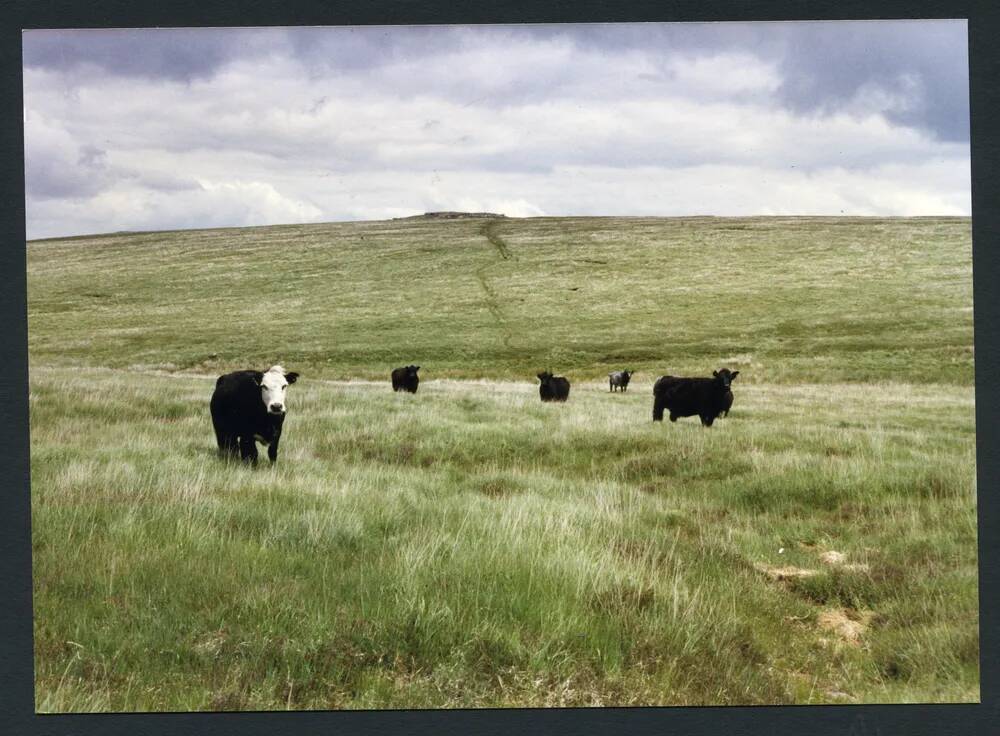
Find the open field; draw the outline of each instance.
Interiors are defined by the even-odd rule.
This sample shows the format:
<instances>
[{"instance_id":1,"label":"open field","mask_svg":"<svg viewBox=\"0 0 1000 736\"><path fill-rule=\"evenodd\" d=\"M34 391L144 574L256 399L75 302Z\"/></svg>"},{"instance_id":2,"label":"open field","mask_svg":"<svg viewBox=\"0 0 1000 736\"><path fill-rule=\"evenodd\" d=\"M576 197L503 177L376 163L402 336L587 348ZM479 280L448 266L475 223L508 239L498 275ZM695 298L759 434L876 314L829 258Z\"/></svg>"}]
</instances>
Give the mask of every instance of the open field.
<instances>
[{"instance_id":1,"label":"open field","mask_svg":"<svg viewBox=\"0 0 1000 736\"><path fill-rule=\"evenodd\" d=\"M610 369L635 368L651 384L654 371L703 373L720 362L748 369L743 379L756 382L892 381L973 385L970 221L966 218L885 219L821 218L679 219L541 218L528 220L400 221L141 234L37 242L28 247L31 359L38 364L205 371L272 363L276 359L310 377L386 379L391 368L412 361L424 366L424 377L532 379L545 365L576 378L604 377Z\"/></svg>"},{"instance_id":2,"label":"open field","mask_svg":"<svg viewBox=\"0 0 1000 736\"><path fill-rule=\"evenodd\" d=\"M968 219L700 218L667 220L545 218L534 220L405 221L107 236L28 244L37 708L44 711L966 701L979 698L971 256ZM303 376L289 391L290 410L277 467L254 470L218 461L207 408L215 374L280 362ZM653 424L650 385L661 372L707 375L722 364L741 371L732 414L707 431L693 419ZM568 404L541 405L532 376L547 366L575 381ZM424 366L418 395L395 395L388 388L388 369L411 362ZM623 367L639 370L627 394L609 394L602 376Z\"/></svg>"}]
</instances>

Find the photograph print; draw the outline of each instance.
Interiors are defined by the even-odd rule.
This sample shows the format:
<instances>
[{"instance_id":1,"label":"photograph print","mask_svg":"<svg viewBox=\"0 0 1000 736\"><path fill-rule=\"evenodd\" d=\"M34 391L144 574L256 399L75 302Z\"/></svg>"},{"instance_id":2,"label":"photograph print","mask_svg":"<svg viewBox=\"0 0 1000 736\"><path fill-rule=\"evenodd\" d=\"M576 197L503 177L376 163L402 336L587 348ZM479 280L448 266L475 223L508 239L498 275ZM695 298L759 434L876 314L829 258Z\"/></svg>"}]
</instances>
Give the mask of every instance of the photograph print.
<instances>
[{"instance_id":1,"label":"photograph print","mask_svg":"<svg viewBox=\"0 0 1000 736\"><path fill-rule=\"evenodd\" d=\"M508 708L979 702L980 698L968 45L965 20L31 30L22 33L30 396L34 691L38 713Z\"/></svg>"}]
</instances>

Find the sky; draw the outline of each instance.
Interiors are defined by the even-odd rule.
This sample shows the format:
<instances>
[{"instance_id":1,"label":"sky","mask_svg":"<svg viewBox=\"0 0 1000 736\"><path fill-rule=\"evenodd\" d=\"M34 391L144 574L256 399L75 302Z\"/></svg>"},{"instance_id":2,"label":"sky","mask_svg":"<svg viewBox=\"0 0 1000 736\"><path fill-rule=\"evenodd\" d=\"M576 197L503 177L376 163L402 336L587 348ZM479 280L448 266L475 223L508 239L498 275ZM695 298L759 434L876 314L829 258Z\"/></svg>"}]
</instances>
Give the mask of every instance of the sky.
<instances>
[{"instance_id":1,"label":"sky","mask_svg":"<svg viewBox=\"0 0 1000 736\"><path fill-rule=\"evenodd\" d=\"M229 29L35 30L23 34L26 225L28 239L107 232L381 219L441 210L492 211L514 217L574 215L659 216L700 215L970 215L971 209L967 40L965 21L924 21L418 26Z\"/></svg>"}]
</instances>

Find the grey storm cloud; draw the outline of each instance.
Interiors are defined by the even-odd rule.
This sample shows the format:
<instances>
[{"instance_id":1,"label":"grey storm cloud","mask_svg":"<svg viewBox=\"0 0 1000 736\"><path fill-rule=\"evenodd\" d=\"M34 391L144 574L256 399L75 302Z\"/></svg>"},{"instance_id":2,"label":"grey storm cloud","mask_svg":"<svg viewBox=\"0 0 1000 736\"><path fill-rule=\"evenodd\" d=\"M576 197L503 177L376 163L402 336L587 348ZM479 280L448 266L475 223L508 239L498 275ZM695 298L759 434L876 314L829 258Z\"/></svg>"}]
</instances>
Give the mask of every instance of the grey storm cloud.
<instances>
[{"instance_id":1,"label":"grey storm cloud","mask_svg":"<svg viewBox=\"0 0 1000 736\"><path fill-rule=\"evenodd\" d=\"M53 31L40 30L24 32L23 63L26 68L72 71L90 66L99 68L103 73L180 81L210 77L223 65L235 59L260 51L260 46L273 39L273 33L259 30L187 29L101 29L97 30Z\"/></svg>"},{"instance_id":2,"label":"grey storm cloud","mask_svg":"<svg viewBox=\"0 0 1000 736\"><path fill-rule=\"evenodd\" d=\"M226 65L241 59L258 59L279 53L298 59L312 76L373 72L391 64L414 62L489 43L499 48L525 40L546 43L564 42L579 50L618 54L634 51L660 56L670 52L694 56L724 52L746 52L777 65L784 80L777 93L780 102L795 112L829 112L869 88L907 96L906 105L885 111L889 120L928 131L945 141L967 141L969 134L969 99L966 25L961 21L842 21L834 22L526 25L516 26L433 26L393 27L319 27L259 29L139 29L63 31L32 31L25 34L24 61L25 67L68 71L95 66L107 74L181 81L209 78ZM577 82L570 67L557 78L518 79L495 85L477 103L498 106L558 95L560 82ZM464 99L481 88L467 80L427 79L423 85L400 91L403 95L428 90Z\"/></svg>"},{"instance_id":3,"label":"grey storm cloud","mask_svg":"<svg viewBox=\"0 0 1000 736\"><path fill-rule=\"evenodd\" d=\"M851 23L842 28L834 24L812 24L798 32L785 32L787 41L782 67L785 79L780 91L780 98L795 111L828 111L852 98L868 84L890 92L897 90L908 92L909 106L885 111L888 120L929 130L944 141L967 141L969 137L969 90L966 28L964 22L926 24L901 21L893 23Z\"/></svg>"},{"instance_id":4,"label":"grey storm cloud","mask_svg":"<svg viewBox=\"0 0 1000 736\"><path fill-rule=\"evenodd\" d=\"M56 154L38 152L32 159L25 185L26 195L30 198L41 200L50 199L76 199L95 195L110 186L112 182L103 167L87 161L85 156L81 156L75 165L62 159Z\"/></svg>"},{"instance_id":5,"label":"grey storm cloud","mask_svg":"<svg viewBox=\"0 0 1000 736\"><path fill-rule=\"evenodd\" d=\"M31 30L24 33L25 175L29 237L117 230L380 218L433 209L493 209L511 214L766 214L770 213L959 214L969 212L967 38L963 21L844 22L345 27L232 29Z\"/></svg>"}]
</instances>

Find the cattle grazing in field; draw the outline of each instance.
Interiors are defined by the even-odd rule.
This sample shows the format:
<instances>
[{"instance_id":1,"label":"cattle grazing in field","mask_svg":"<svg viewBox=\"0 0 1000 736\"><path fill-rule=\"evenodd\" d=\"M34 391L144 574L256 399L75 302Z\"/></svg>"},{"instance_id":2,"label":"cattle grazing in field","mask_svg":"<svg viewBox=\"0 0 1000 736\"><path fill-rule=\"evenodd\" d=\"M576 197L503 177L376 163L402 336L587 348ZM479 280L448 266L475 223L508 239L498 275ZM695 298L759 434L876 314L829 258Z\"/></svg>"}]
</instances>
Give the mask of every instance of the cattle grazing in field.
<instances>
[{"instance_id":1,"label":"cattle grazing in field","mask_svg":"<svg viewBox=\"0 0 1000 736\"><path fill-rule=\"evenodd\" d=\"M419 380L417 373L419 366L413 365L409 365L404 367L394 369L391 374L391 378L393 390L397 392L404 391L412 393L416 393L418 388Z\"/></svg>"},{"instance_id":2,"label":"cattle grazing in field","mask_svg":"<svg viewBox=\"0 0 1000 736\"><path fill-rule=\"evenodd\" d=\"M669 376L663 376L656 381L653 390L654 396L653 421L662 421L665 409L669 411L669 420L675 422L678 417L698 416L704 426L711 427L716 417L728 413L733 401L731 383L738 375L740 371L732 371L724 368L713 372L713 378L688 378Z\"/></svg>"},{"instance_id":3,"label":"cattle grazing in field","mask_svg":"<svg viewBox=\"0 0 1000 736\"><path fill-rule=\"evenodd\" d=\"M616 388L624 392L626 391L630 380L635 371L624 370L610 373L609 376L609 390L613 392Z\"/></svg>"},{"instance_id":4,"label":"cattle grazing in field","mask_svg":"<svg viewBox=\"0 0 1000 736\"><path fill-rule=\"evenodd\" d=\"M279 442L287 409L285 401L287 387L296 381L299 374L294 372L286 372L282 366L276 364L266 371L244 370L221 375L217 380L210 404L212 419L220 454L225 457L235 457L237 453L243 461L256 465L258 460L257 441L268 447L268 456L272 464L276 461Z\"/></svg>"},{"instance_id":5,"label":"cattle grazing in field","mask_svg":"<svg viewBox=\"0 0 1000 736\"><path fill-rule=\"evenodd\" d=\"M541 382L539 389L540 397L543 402L552 401L565 401L569 398L570 384L569 380L561 376L554 376L549 370L536 375Z\"/></svg>"}]
</instances>

